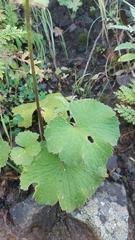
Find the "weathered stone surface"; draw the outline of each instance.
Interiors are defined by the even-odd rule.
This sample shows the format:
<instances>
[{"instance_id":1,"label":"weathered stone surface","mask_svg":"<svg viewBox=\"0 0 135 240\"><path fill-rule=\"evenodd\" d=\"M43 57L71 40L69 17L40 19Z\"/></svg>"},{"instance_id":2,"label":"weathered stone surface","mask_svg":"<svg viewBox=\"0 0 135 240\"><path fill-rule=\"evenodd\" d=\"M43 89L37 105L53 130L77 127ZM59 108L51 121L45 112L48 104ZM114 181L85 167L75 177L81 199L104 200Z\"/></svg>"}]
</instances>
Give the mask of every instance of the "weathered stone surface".
<instances>
[{"instance_id":1,"label":"weathered stone surface","mask_svg":"<svg viewBox=\"0 0 135 240\"><path fill-rule=\"evenodd\" d=\"M12 232L12 236L16 236L15 240L71 240L88 240L86 239L92 240L96 240L92 232L84 223L80 222L64 212L62 212L58 204L52 207L48 206L38 205L32 197L33 196L29 196L26 200L15 205L10 211L11 217L12 215L13 224L11 232ZM3 238L3 240L7 240L9 239Z\"/></svg>"},{"instance_id":2,"label":"weathered stone surface","mask_svg":"<svg viewBox=\"0 0 135 240\"><path fill-rule=\"evenodd\" d=\"M125 190L123 185L108 181L104 181L104 182L97 191L92 198L88 200L84 206L77 209L71 214L67 214L64 212L62 212L58 204L52 207L48 206L38 205L32 197L32 194L24 201L17 204L10 209L10 216L13 221L6 222L0 217L0 239L5 240L79 240L129 240L128 235L128 217L126 194Z\"/></svg>"},{"instance_id":3,"label":"weathered stone surface","mask_svg":"<svg viewBox=\"0 0 135 240\"><path fill-rule=\"evenodd\" d=\"M123 185L112 182L106 181L104 181L104 182L91 199L89 199L85 205L85 206L79 208L75 210L72 214L73 217L85 223L88 227L92 228L93 231L98 240L127 240L128 234L128 222L129 216L127 208L127 204L126 193Z\"/></svg>"},{"instance_id":4,"label":"weathered stone surface","mask_svg":"<svg viewBox=\"0 0 135 240\"><path fill-rule=\"evenodd\" d=\"M46 212L48 211L50 207L49 206L39 205L38 205L32 197L32 195L31 195L24 201L17 204L12 208L10 209L10 213L12 216L13 221L15 226L17 225L20 229L25 229L26 231L33 222L33 217L40 213Z\"/></svg>"}]
</instances>

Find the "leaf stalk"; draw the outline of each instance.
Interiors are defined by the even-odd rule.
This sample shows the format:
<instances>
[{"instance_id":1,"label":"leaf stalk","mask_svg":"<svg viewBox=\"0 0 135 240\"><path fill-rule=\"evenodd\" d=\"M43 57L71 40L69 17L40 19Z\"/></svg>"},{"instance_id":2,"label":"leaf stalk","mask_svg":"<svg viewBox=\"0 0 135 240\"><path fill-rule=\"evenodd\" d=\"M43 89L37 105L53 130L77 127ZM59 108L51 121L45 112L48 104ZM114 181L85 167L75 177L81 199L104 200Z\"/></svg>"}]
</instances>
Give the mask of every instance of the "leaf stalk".
<instances>
[{"instance_id":1,"label":"leaf stalk","mask_svg":"<svg viewBox=\"0 0 135 240\"><path fill-rule=\"evenodd\" d=\"M36 106L37 106L38 117L39 131L41 140L44 140L44 136L43 121L41 113L41 110L39 102L37 86L36 74L35 73L35 68L33 54L32 39L31 22L30 15L31 17L31 12L29 0L25 0L25 5L24 3L25 8L25 12L26 26L28 41L28 46L30 57L31 70L32 72L33 82L35 97Z\"/></svg>"}]
</instances>

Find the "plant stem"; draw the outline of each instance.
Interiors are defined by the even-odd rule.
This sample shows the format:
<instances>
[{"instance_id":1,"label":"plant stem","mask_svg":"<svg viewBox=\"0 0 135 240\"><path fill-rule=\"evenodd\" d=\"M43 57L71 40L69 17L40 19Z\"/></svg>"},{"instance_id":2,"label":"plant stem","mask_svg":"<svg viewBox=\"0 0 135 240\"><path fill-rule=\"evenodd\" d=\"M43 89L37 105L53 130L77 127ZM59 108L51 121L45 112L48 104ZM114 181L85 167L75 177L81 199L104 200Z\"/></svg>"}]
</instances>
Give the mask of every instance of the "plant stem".
<instances>
[{"instance_id":1,"label":"plant stem","mask_svg":"<svg viewBox=\"0 0 135 240\"><path fill-rule=\"evenodd\" d=\"M7 137L11 148L12 148L12 142L7 129L6 125L4 121L1 113L0 112L0 117L3 128ZM1 112L1 108L0 110Z\"/></svg>"},{"instance_id":2,"label":"plant stem","mask_svg":"<svg viewBox=\"0 0 135 240\"><path fill-rule=\"evenodd\" d=\"M30 5L29 0L25 0L25 11L26 25L28 40L28 46L30 57L30 61L31 69L32 73L33 81L35 96L35 100L37 108L38 116L39 131L41 140L44 140L44 136L43 121L41 113L41 111L39 103L38 93L37 86L37 82L36 78L34 62L33 53L32 41L31 26L31 22L30 15L31 17L30 9Z\"/></svg>"},{"instance_id":3,"label":"plant stem","mask_svg":"<svg viewBox=\"0 0 135 240\"><path fill-rule=\"evenodd\" d=\"M6 164L13 169L18 173L21 174L22 173L20 169L11 164L12 163L7 162Z\"/></svg>"}]
</instances>

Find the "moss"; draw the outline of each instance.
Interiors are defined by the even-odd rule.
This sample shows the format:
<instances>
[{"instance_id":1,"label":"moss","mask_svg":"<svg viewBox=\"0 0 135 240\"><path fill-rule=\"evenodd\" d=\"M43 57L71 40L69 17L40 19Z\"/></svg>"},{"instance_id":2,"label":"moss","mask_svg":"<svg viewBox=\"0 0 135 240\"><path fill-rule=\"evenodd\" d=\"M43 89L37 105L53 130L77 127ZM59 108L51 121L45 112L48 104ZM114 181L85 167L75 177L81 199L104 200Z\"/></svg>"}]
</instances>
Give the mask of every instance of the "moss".
<instances>
[{"instance_id":1,"label":"moss","mask_svg":"<svg viewBox=\"0 0 135 240\"><path fill-rule=\"evenodd\" d=\"M81 33L78 38L79 38L79 43L83 45L86 45L87 44L88 34L89 33Z\"/></svg>"}]
</instances>

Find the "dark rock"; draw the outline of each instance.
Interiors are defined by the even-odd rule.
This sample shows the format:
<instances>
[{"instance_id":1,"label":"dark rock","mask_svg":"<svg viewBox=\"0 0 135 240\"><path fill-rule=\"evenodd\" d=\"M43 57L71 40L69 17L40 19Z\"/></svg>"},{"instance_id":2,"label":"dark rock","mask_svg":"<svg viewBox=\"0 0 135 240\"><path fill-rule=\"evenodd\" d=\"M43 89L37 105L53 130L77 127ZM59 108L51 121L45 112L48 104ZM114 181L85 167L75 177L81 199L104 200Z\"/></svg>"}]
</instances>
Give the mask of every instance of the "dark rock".
<instances>
[{"instance_id":1,"label":"dark rock","mask_svg":"<svg viewBox=\"0 0 135 240\"><path fill-rule=\"evenodd\" d=\"M127 240L128 226L128 216L126 194L123 185L112 183L105 181L97 191L92 198L88 200L85 206L79 208L74 211L71 215L61 211L61 210L58 204L52 207L37 204L31 195L24 201L17 204L10 209L10 214L13 224L10 222L9 226L4 227L4 222L1 217L0 226L0 239L5 240L11 239L16 240L79 240L113 240L111 239L120 240Z\"/></svg>"},{"instance_id":2,"label":"dark rock","mask_svg":"<svg viewBox=\"0 0 135 240\"><path fill-rule=\"evenodd\" d=\"M135 202L135 193L133 194L132 195L132 201Z\"/></svg>"},{"instance_id":3,"label":"dark rock","mask_svg":"<svg viewBox=\"0 0 135 240\"><path fill-rule=\"evenodd\" d=\"M117 168L116 171L118 174L121 174L121 169L119 168Z\"/></svg>"},{"instance_id":4,"label":"dark rock","mask_svg":"<svg viewBox=\"0 0 135 240\"><path fill-rule=\"evenodd\" d=\"M8 228L9 232L4 226L3 229L5 230L3 233L1 229L3 224L0 224L0 238L4 233L4 237L0 239L4 240L8 240L6 237L7 233L10 232L12 237L16 240L73 240L96 240L92 232L84 223L80 222L64 212L62 212L58 204L54 205L53 207L42 205L38 205L32 197L33 196L29 196L26 200L17 204L10 209L10 214L12 218L13 225Z\"/></svg>"},{"instance_id":5,"label":"dark rock","mask_svg":"<svg viewBox=\"0 0 135 240\"><path fill-rule=\"evenodd\" d=\"M124 163L126 163L130 160L129 159L124 153L120 154L119 153L119 157L121 158L121 161L122 159Z\"/></svg>"},{"instance_id":6,"label":"dark rock","mask_svg":"<svg viewBox=\"0 0 135 240\"><path fill-rule=\"evenodd\" d=\"M58 81L59 80L55 77L53 77L52 81L53 83L57 83Z\"/></svg>"},{"instance_id":7,"label":"dark rock","mask_svg":"<svg viewBox=\"0 0 135 240\"><path fill-rule=\"evenodd\" d=\"M42 84L41 82L40 87L42 91L46 90L47 86L47 84L43 83Z\"/></svg>"},{"instance_id":8,"label":"dark rock","mask_svg":"<svg viewBox=\"0 0 135 240\"><path fill-rule=\"evenodd\" d=\"M129 180L129 184L132 190L135 191L135 181L131 179Z\"/></svg>"},{"instance_id":9,"label":"dark rock","mask_svg":"<svg viewBox=\"0 0 135 240\"><path fill-rule=\"evenodd\" d=\"M120 175L118 173L114 172L112 172L111 174L110 172L110 177L111 177L113 181L117 182L120 178Z\"/></svg>"},{"instance_id":10,"label":"dark rock","mask_svg":"<svg viewBox=\"0 0 135 240\"><path fill-rule=\"evenodd\" d=\"M116 155L113 155L113 156L109 158L107 163L106 166L108 171L110 171L114 170L118 168L118 159Z\"/></svg>"},{"instance_id":11,"label":"dark rock","mask_svg":"<svg viewBox=\"0 0 135 240\"><path fill-rule=\"evenodd\" d=\"M77 27L75 23L72 23L69 27L69 31L70 33L74 31L76 28Z\"/></svg>"},{"instance_id":12,"label":"dark rock","mask_svg":"<svg viewBox=\"0 0 135 240\"><path fill-rule=\"evenodd\" d=\"M58 27L63 28L61 29L65 28L69 28L68 27L71 23L71 19L68 13L68 12L67 8L63 6L57 5L57 12L56 9L53 7L51 11L52 15L53 23Z\"/></svg>"},{"instance_id":13,"label":"dark rock","mask_svg":"<svg viewBox=\"0 0 135 240\"><path fill-rule=\"evenodd\" d=\"M82 69L78 71L77 75L79 78L83 76L84 70L85 69Z\"/></svg>"},{"instance_id":14,"label":"dark rock","mask_svg":"<svg viewBox=\"0 0 135 240\"><path fill-rule=\"evenodd\" d=\"M85 28L89 29L93 21L94 20L89 17L87 12L86 11L83 15L78 18L78 20L82 23L83 27L87 27Z\"/></svg>"},{"instance_id":15,"label":"dark rock","mask_svg":"<svg viewBox=\"0 0 135 240\"><path fill-rule=\"evenodd\" d=\"M130 74L123 74L125 75L117 76L116 78L117 82L120 86L123 85L128 87L131 82L132 75Z\"/></svg>"}]
</instances>

